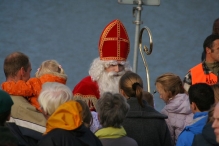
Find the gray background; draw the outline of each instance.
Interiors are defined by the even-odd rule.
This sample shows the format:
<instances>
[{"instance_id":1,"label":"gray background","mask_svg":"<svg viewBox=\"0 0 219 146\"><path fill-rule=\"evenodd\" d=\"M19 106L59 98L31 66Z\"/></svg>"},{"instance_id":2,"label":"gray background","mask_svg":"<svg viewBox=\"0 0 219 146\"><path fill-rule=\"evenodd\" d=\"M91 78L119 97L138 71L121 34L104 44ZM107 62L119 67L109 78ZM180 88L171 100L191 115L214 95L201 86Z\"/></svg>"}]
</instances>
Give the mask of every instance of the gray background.
<instances>
[{"instance_id":1,"label":"gray background","mask_svg":"<svg viewBox=\"0 0 219 146\"><path fill-rule=\"evenodd\" d=\"M68 76L67 84L71 90L84 76L88 75L88 70L93 59L98 57L98 53L97 46L101 32L106 25L114 19L120 19L127 29L131 43L131 51L128 59L131 65L133 61L133 52L135 32L135 25L131 22L136 19L132 15L132 9L135 5L126 5L118 4L117 0L39 0L0 0L0 68L3 68L3 62L5 57L9 54L15 51L20 51L28 55L32 63L32 77L43 60L55 59L62 65ZM156 78L163 73L170 72L177 74L183 79L184 76L190 68L200 62L201 58L202 46L204 40L212 31L213 21L219 17L219 0L161 0L161 6L143 6L142 16L141 18L144 23L140 27L147 26L151 29L154 45L154 49L151 55L146 57L150 73L151 89L155 90L154 82ZM145 89L147 89L145 70L139 53L138 69L138 73L145 81ZM164 105L163 101L159 98L158 94L155 94L156 109L161 110ZM2 69L0 73L0 82L5 81L5 77ZM144 43L148 43L146 33L142 36L145 38Z\"/></svg>"}]
</instances>

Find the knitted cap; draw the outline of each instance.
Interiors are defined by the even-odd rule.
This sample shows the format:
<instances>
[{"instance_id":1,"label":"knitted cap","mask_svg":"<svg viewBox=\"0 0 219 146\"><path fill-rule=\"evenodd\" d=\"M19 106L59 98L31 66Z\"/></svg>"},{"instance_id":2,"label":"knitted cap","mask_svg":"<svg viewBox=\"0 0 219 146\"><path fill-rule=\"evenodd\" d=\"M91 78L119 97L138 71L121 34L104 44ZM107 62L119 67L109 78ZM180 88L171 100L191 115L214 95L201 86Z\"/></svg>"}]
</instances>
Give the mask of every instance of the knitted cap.
<instances>
[{"instance_id":1,"label":"knitted cap","mask_svg":"<svg viewBox=\"0 0 219 146\"><path fill-rule=\"evenodd\" d=\"M128 35L126 30L124 26L120 20L116 19L109 23L104 29L100 37L99 44L99 50L100 60L113 60L122 61L126 61L127 58L129 53L130 47L130 43Z\"/></svg>"},{"instance_id":2,"label":"knitted cap","mask_svg":"<svg viewBox=\"0 0 219 146\"><path fill-rule=\"evenodd\" d=\"M13 105L13 102L9 94L2 90L0 90L0 113L3 113L7 111L11 110L11 106Z\"/></svg>"}]
</instances>

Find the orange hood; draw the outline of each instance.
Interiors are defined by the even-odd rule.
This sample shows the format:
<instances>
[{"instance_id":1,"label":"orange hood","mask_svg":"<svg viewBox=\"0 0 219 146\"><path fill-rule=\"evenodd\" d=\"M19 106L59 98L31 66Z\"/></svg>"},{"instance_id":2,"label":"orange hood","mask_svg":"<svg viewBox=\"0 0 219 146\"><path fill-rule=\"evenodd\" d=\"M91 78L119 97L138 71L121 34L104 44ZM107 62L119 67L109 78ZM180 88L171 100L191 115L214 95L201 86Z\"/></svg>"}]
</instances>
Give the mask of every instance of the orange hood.
<instances>
[{"instance_id":1,"label":"orange hood","mask_svg":"<svg viewBox=\"0 0 219 146\"><path fill-rule=\"evenodd\" d=\"M58 128L68 130L73 130L81 126L82 122L82 115L81 117L82 112L82 108L78 102L74 101L69 101L59 106L58 108L49 118L46 125L46 130L45 134L49 132L54 129Z\"/></svg>"}]
</instances>

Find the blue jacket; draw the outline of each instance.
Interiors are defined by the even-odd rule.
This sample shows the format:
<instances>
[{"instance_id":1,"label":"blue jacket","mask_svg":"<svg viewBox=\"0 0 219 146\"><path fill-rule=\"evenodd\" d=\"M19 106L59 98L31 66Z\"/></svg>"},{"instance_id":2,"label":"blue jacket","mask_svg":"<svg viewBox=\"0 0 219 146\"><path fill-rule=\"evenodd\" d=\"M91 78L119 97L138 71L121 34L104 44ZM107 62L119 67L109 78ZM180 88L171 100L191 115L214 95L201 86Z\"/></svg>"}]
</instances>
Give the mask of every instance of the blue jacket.
<instances>
[{"instance_id":1,"label":"blue jacket","mask_svg":"<svg viewBox=\"0 0 219 146\"><path fill-rule=\"evenodd\" d=\"M195 113L193 118L195 123L191 124L193 125L186 126L179 136L177 142L176 146L191 146L195 135L201 133L203 128L205 125L207 120L208 114L208 112L199 112Z\"/></svg>"}]
</instances>

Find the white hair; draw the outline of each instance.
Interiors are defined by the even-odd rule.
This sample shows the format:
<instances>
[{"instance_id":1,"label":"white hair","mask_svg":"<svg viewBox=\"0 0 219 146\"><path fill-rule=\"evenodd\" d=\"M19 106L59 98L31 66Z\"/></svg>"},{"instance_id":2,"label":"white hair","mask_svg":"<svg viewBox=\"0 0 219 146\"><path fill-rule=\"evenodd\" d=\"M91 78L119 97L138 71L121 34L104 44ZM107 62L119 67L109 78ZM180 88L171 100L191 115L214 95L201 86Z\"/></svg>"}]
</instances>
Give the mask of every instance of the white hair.
<instances>
[{"instance_id":1,"label":"white hair","mask_svg":"<svg viewBox=\"0 0 219 146\"><path fill-rule=\"evenodd\" d=\"M48 114L48 115L52 115L59 106L64 103L68 101L73 100L73 96L71 90L65 85L60 83L54 82L48 82L43 84L42 89L39 96L38 100L40 105L44 112Z\"/></svg>"},{"instance_id":2,"label":"white hair","mask_svg":"<svg viewBox=\"0 0 219 146\"><path fill-rule=\"evenodd\" d=\"M99 56L97 59L96 57L93 61L89 70L89 74L91 77L93 81L98 81L99 79L102 75L105 70L105 68L107 68L112 64L114 64L118 61L114 60L110 60L106 61L100 60ZM125 65L124 66L124 70L126 71L130 71L132 70L130 64L129 66L129 62L127 61L121 61L121 64Z\"/></svg>"},{"instance_id":3,"label":"white hair","mask_svg":"<svg viewBox=\"0 0 219 146\"><path fill-rule=\"evenodd\" d=\"M131 71L132 70L130 65L129 65L128 61L120 61L120 64L124 65L124 70L118 73L113 72L109 72L109 73L104 70L110 66L110 65L114 65L118 64L118 61L116 60L112 60L106 61L100 60L99 56L98 58L94 59L94 60L91 65L89 72L90 77L91 75L92 80L97 82L99 87L100 95L100 96L105 92L119 93L119 88L118 86L119 80L123 74L127 71Z\"/></svg>"}]
</instances>

